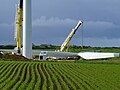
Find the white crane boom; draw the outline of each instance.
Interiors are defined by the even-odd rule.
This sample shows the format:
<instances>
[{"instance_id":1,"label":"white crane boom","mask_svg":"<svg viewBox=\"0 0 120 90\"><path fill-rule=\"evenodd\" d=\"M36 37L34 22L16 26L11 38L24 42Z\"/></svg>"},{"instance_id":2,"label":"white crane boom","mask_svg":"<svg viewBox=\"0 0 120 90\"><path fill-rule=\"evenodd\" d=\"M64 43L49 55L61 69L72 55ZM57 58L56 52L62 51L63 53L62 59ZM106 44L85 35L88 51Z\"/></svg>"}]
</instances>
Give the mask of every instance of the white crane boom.
<instances>
[{"instance_id":1,"label":"white crane boom","mask_svg":"<svg viewBox=\"0 0 120 90\"><path fill-rule=\"evenodd\" d=\"M60 49L61 53L63 50L64 52L66 48L71 39L79 27L83 22L84 21L79 21L75 28L73 29L72 30L66 39L61 46Z\"/></svg>"},{"instance_id":2,"label":"white crane boom","mask_svg":"<svg viewBox=\"0 0 120 90\"><path fill-rule=\"evenodd\" d=\"M14 40L17 41L17 23L16 23L18 20L17 16L18 17L17 11L18 13L18 5L16 5L16 9L15 20L15 25L14 36Z\"/></svg>"}]
</instances>

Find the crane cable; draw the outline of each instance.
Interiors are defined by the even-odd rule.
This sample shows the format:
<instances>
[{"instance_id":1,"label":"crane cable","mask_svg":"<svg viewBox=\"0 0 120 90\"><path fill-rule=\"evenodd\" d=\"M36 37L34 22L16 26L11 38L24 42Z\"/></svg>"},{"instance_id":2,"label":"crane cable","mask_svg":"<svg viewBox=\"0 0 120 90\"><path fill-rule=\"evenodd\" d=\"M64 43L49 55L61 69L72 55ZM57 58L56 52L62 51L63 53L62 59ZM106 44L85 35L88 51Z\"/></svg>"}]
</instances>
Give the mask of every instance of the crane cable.
<instances>
[{"instance_id":1,"label":"crane cable","mask_svg":"<svg viewBox=\"0 0 120 90\"><path fill-rule=\"evenodd\" d=\"M81 47L83 50L84 42L84 27L82 23L81 28Z\"/></svg>"}]
</instances>

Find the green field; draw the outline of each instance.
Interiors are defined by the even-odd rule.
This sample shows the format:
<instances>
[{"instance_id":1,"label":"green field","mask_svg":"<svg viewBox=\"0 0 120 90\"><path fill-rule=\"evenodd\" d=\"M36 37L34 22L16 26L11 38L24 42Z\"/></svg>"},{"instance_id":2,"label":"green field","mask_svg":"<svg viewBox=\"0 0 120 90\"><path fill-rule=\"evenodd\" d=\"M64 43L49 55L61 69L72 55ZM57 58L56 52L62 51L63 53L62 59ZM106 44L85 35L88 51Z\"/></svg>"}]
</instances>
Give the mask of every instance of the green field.
<instances>
[{"instance_id":1,"label":"green field","mask_svg":"<svg viewBox=\"0 0 120 90\"><path fill-rule=\"evenodd\" d=\"M17 61L0 61L0 90L120 90L120 63L103 63L83 62L39 62Z\"/></svg>"}]
</instances>

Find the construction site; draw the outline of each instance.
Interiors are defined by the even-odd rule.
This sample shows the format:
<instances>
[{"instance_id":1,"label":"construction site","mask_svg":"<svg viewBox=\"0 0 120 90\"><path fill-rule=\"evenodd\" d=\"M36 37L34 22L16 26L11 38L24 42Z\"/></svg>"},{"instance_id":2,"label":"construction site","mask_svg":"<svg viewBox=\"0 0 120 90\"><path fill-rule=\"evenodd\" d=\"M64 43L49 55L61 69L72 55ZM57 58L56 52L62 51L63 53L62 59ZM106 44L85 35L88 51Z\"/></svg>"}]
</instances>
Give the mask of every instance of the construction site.
<instances>
[{"instance_id":1,"label":"construction site","mask_svg":"<svg viewBox=\"0 0 120 90\"><path fill-rule=\"evenodd\" d=\"M120 47L100 47L85 45L83 41L85 42L83 38L83 32L84 30L83 25L87 25L90 27L85 30L89 29L86 34L91 34L97 36L94 40L89 39L88 43L92 42L93 44L97 38L101 36L100 30L101 30L103 37L107 35L112 38L111 33L107 34L104 30L105 29L112 32L114 35L114 31L119 29L119 24L115 18L116 18L119 13L114 10L119 7L119 1L104 1L106 0L96 1L93 0L89 1L82 1L76 0L72 1L64 0L54 0L50 1L44 0L43 1L37 0L31 1L33 0L18 0L17 5L13 8L16 10L15 19L14 41L15 43L14 45L8 44L4 44L0 45L0 90L120 90ZM8 12L14 9L11 8L7 11L4 8L12 7L12 3L16 1L9 1L8 4L5 0L1 0L0 3L1 3L0 7L4 7L1 12L1 16L6 14L3 12L7 12L7 17L9 17ZM58 34L51 34L54 38L59 36L62 39L54 39L58 42L62 42L57 45L51 41L55 40L45 36L51 35L48 33L53 33L51 29L55 29ZM0 23L1 33L7 29L11 32L10 25ZM35 14L32 10L36 11L36 17L43 17L35 21L31 20L36 18L31 15ZM63 18L61 21L59 18L52 18L48 20L44 17L41 16L51 17L56 16ZM40 40L41 44L37 44L33 42L32 38L35 38L34 41ZM37 37L37 33L34 33L36 29L34 25L39 29L38 35L41 37ZM1 19L5 22L10 21L11 18L5 20L4 15ZM114 20L109 15L114 16L116 23L108 22ZM75 37L78 33L78 42L81 42L78 46L76 41L77 41ZM93 31L95 32L94 34L90 28L91 27L95 27ZM64 19L66 17L75 18L73 19ZM0 42L4 43L6 38L2 38L5 39L0 41ZM66 27L64 31L59 27ZM50 45L48 42L47 39L51 39ZM76 43L69 43L73 40ZM42 42L42 40L45 41L45 39L47 43ZM100 40L98 44L102 45ZM89 23L86 22L87 18L89 21ZM49 32L44 29L48 28ZM31 35L35 34L36 38ZM98 22L96 18L100 18ZM5 33L10 39L10 36ZM106 13L110 14L106 16ZM58 35L60 33L62 37ZM79 39L81 34L81 40ZM13 22L11 26L13 27ZM42 32L43 29L45 33ZM104 38L106 39L106 43L108 39Z\"/></svg>"},{"instance_id":2,"label":"construction site","mask_svg":"<svg viewBox=\"0 0 120 90\"><path fill-rule=\"evenodd\" d=\"M81 25L85 23L82 21L78 21L77 25L72 30L65 40L62 45L61 45L59 50L51 51L47 51L43 50L45 51L37 50L32 50L32 33L31 10L31 3L30 1L26 1L20 0L18 5L17 5L15 21L16 25L15 24L16 29L15 27L15 33L14 38L16 42L16 46L18 46L14 48L14 50L9 51L8 49L8 52L10 52L15 55L19 55L29 59L33 59L33 55L40 57L37 59L41 60L56 59L63 59L61 60L66 59L64 60L71 59L75 60L77 59L79 60L81 58L88 60L93 59L100 59L104 58L119 57L120 55L120 54L115 52L88 52L90 51L82 52L66 52L67 47L69 43ZM23 32L23 36L22 34L21 32ZM0 51L4 51L6 50L2 50Z\"/></svg>"}]
</instances>

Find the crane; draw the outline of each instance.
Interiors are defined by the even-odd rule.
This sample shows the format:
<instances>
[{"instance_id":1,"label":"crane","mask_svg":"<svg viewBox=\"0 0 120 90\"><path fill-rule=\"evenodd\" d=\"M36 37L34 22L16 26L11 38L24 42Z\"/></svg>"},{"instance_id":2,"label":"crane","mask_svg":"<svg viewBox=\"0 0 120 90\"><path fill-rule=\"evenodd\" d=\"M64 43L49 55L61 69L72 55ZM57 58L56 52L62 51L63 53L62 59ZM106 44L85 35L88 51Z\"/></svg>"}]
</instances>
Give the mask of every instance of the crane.
<instances>
[{"instance_id":1,"label":"crane","mask_svg":"<svg viewBox=\"0 0 120 90\"><path fill-rule=\"evenodd\" d=\"M65 51L66 48L68 44L72 38L75 33L78 29L81 24L83 24L83 21L79 21L75 28L73 29L72 30L66 39L61 46L60 49L61 52Z\"/></svg>"},{"instance_id":2,"label":"crane","mask_svg":"<svg viewBox=\"0 0 120 90\"><path fill-rule=\"evenodd\" d=\"M16 33L15 37L17 44L17 53L20 54L21 54L21 32L22 26L23 12L23 0L20 0L20 1L17 7L17 11L16 22Z\"/></svg>"}]
</instances>

